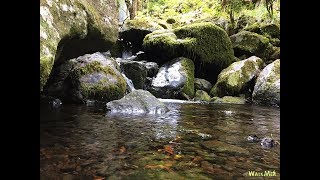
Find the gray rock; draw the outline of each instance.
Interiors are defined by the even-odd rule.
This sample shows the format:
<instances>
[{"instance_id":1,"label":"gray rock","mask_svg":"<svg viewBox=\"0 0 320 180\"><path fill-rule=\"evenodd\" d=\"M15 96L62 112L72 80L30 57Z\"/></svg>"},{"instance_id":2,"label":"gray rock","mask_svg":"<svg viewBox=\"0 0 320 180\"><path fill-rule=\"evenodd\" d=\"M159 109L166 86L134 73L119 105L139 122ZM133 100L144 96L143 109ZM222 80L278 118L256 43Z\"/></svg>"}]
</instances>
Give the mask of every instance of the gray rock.
<instances>
[{"instance_id":1,"label":"gray rock","mask_svg":"<svg viewBox=\"0 0 320 180\"><path fill-rule=\"evenodd\" d=\"M122 98L121 99L112 101L107 103L106 105L109 112L110 113L133 114L162 114L168 111L168 109L165 105L165 104L161 102L149 92L144 90L134 90L134 91L128 94Z\"/></svg>"},{"instance_id":2,"label":"gray rock","mask_svg":"<svg viewBox=\"0 0 320 180\"><path fill-rule=\"evenodd\" d=\"M266 137L262 139L260 144L262 144L260 145L264 148L270 148L274 147L275 143L275 142L272 138L268 137Z\"/></svg>"},{"instance_id":3,"label":"gray rock","mask_svg":"<svg viewBox=\"0 0 320 180\"><path fill-rule=\"evenodd\" d=\"M266 66L259 75L255 84L252 96L252 99L254 103L259 104L269 105L280 106L280 58L272 63Z\"/></svg>"},{"instance_id":4,"label":"gray rock","mask_svg":"<svg viewBox=\"0 0 320 180\"><path fill-rule=\"evenodd\" d=\"M204 79L196 78L195 79L195 89L197 90L201 90L205 91L209 93L212 87L212 84L208 81Z\"/></svg>"},{"instance_id":5,"label":"gray rock","mask_svg":"<svg viewBox=\"0 0 320 180\"><path fill-rule=\"evenodd\" d=\"M145 84L147 75L147 71L148 71L145 64L143 62L127 60L124 60L120 61L120 66L123 73L130 79L131 79L133 84L136 89L144 89Z\"/></svg>"}]
</instances>

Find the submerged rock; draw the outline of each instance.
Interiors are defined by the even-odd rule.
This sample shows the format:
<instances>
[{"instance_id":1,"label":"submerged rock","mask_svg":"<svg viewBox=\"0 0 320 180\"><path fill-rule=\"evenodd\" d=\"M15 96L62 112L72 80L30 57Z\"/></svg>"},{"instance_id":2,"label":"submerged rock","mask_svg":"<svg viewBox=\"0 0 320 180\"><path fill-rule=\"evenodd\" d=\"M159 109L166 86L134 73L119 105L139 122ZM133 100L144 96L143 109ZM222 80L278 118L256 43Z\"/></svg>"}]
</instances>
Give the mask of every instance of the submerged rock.
<instances>
[{"instance_id":1,"label":"submerged rock","mask_svg":"<svg viewBox=\"0 0 320 180\"><path fill-rule=\"evenodd\" d=\"M248 141L251 142L259 142L259 137L258 139L257 135L249 135L247 138Z\"/></svg>"},{"instance_id":2,"label":"submerged rock","mask_svg":"<svg viewBox=\"0 0 320 180\"><path fill-rule=\"evenodd\" d=\"M272 63L266 66L259 75L255 84L253 92L252 97L253 102L257 104L271 105L280 106L280 58Z\"/></svg>"},{"instance_id":3,"label":"submerged rock","mask_svg":"<svg viewBox=\"0 0 320 180\"><path fill-rule=\"evenodd\" d=\"M212 84L208 81L204 79L196 78L195 79L195 89L197 90L201 90L205 91L209 93L212 87Z\"/></svg>"},{"instance_id":4,"label":"submerged rock","mask_svg":"<svg viewBox=\"0 0 320 180\"><path fill-rule=\"evenodd\" d=\"M253 89L254 83L252 83L256 77L263 65L263 61L259 58L255 56L250 57L250 58L236 62L233 63L219 74L218 79L216 83L209 93L211 94L209 95L222 97L223 96L237 96L242 93L248 93L248 91Z\"/></svg>"},{"instance_id":5,"label":"submerged rock","mask_svg":"<svg viewBox=\"0 0 320 180\"><path fill-rule=\"evenodd\" d=\"M87 99L102 101L106 102L123 97L126 89L126 81L118 70L120 69L114 59L105 56L101 53L95 53L93 54L87 54L74 59L69 60L65 62L59 66L55 69L54 75L49 81L48 85L44 90L48 95L61 98L63 101L75 103L86 103Z\"/></svg>"},{"instance_id":6,"label":"submerged rock","mask_svg":"<svg viewBox=\"0 0 320 180\"><path fill-rule=\"evenodd\" d=\"M167 98L178 99L183 97L182 93L186 95L190 98L193 98L194 94L194 65L192 60L183 57L179 57L165 64L160 68L158 73L153 80L150 88L150 92L159 98Z\"/></svg>"},{"instance_id":7,"label":"submerged rock","mask_svg":"<svg viewBox=\"0 0 320 180\"><path fill-rule=\"evenodd\" d=\"M214 140L210 141L205 141L201 143L201 145L210 150L222 153L225 153L239 155L249 155L249 151L243 148L233 145L225 143L220 141Z\"/></svg>"},{"instance_id":8,"label":"submerged rock","mask_svg":"<svg viewBox=\"0 0 320 180\"><path fill-rule=\"evenodd\" d=\"M262 139L260 144L262 144L260 145L264 148L271 148L275 146L275 142L272 138L268 137L266 137Z\"/></svg>"},{"instance_id":9,"label":"submerged rock","mask_svg":"<svg viewBox=\"0 0 320 180\"><path fill-rule=\"evenodd\" d=\"M111 101L106 104L107 108L107 110L111 113L133 114L162 114L168 111L168 109L165 104L161 102L149 92L144 90L134 90L134 91L128 94L122 98L118 100Z\"/></svg>"}]
</instances>

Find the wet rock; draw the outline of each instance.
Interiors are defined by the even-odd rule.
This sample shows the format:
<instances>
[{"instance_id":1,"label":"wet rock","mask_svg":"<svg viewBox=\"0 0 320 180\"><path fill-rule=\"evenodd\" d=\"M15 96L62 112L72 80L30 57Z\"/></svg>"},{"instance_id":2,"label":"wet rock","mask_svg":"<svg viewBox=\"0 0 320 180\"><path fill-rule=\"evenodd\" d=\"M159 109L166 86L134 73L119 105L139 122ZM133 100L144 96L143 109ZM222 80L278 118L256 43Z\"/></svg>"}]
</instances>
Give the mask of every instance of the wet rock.
<instances>
[{"instance_id":1,"label":"wet rock","mask_svg":"<svg viewBox=\"0 0 320 180\"><path fill-rule=\"evenodd\" d=\"M145 65L147 69L147 77L155 77L158 72L159 68L157 63L153 62L145 62Z\"/></svg>"},{"instance_id":2,"label":"wet rock","mask_svg":"<svg viewBox=\"0 0 320 180\"><path fill-rule=\"evenodd\" d=\"M106 56L101 53L97 52L98 53L84 55L77 58L71 59L63 63L55 69L54 75L48 80L48 84L43 91L50 96L61 98L60 99L65 102L78 103L85 103L87 99L93 100L97 100L106 102L123 97L126 89L126 82L125 80L119 71L119 67L114 59Z\"/></svg>"},{"instance_id":3,"label":"wet rock","mask_svg":"<svg viewBox=\"0 0 320 180\"><path fill-rule=\"evenodd\" d=\"M245 93L249 94L249 91L253 89L254 84L251 82L254 81L263 65L263 60L258 57L254 56L250 57L250 58L236 62L233 63L219 74L218 79L216 83L209 93L211 94L209 95L222 97L223 96L237 96L241 94L241 93Z\"/></svg>"},{"instance_id":4,"label":"wet rock","mask_svg":"<svg viewBox=\"0 0 320 180\"><path fill-rule=\"evenodd\" d=\"M177 99L182 99L182 93L186 94L188 97L193 98L194 96L194 65L192 60L183 57L179 57L165 64L159 69L158 73L152 82L151 86L148 90L158 98Z\"/></svg>"},{"instance_id":5,"label":"wet rock","mask_svg":"<svg viewBox=\"0 0 320 180\"><path fill-rule=\"evenodd\" d=\"M195 79L195 85L194 85L196 90L201 90L205 91L209 93L212 87L212 84L208 81L204 79L196 78Z\"/></svg>"},{"instance_id":6,"label":"wet rock","mask_svg":"<svg viewBox=\"0 0 320 180\"><path fill-rule=\"evenodd\" d=\"M259 104L269 105L280 106L280 58L272 63L266 66L259 75L256 82L252 96L252 99L254 103Z\"/></svg>"},{"instance_id":7,"label":"wet rock","mask_svg":"<svg viewBox=\"0 0 320 180\"><path fill-rule=\"evenodd\" d=\"M111 113L136 114L162 114L168 111L168 109L165 105L165 104L161 102L149 92L148 91L140 90L134 90L134 91L128 94L122 98L118 100L115 100L107 103L107 110Z\"/></svg>"},{"instance_id":8,"label":"wet rock","mask_svg":"<svg viewBox=\"0 0 320 180\"><path fill-rule=\"evenodd\" d=\"M206 91L201 90L197 90L195 94L194 101L201 101L210 102L211 100L211 98Z\"/></svg>"},{"instance_id":9,"label":"wet rock","mask_svg":"<svg viewBox=\"0 0 320 180\"><path fill-rule=\"evenodd\" d=\"M136 89L144 89L147 75L147 70L146 66L143 62L127 60L121 60L120 63L120 67L123 73L130 79L131 79L133 84Z\"/></svg>"},{"instance_id":10,"label":"wet rock","mask_svg":"<svg viewBox=\"0 0 320 180\"><path fill-rule=\"evenodd\" d=\"M260 139L256 136L258 135L250 135L247 137L247 141L252 142L259 142Z\"/></svg>"},{"instance_id":11,"label":"wet rock","mask_svg":"<svg viewBox=\"0 0 320 180\"><path fill-rule=\"evenodd\" d=\"M267 35L273 38L277 38L280 39L280 27L278 25L274 24L264 24L266 25L262 25L261 28L260 27L262 33Z\"/></svg>"},{"instance_id":12,"label":"wet rock","mask_svg":"<svg viewBox=\"0 0 320 180\"><path fill-rule=\"evenodd\" d=\"M243 97L235 97L229 96L225 96L221 98L217 97L213 97L211 101L214 103L220 103L235 104L244 104L246 103L246 99Z\"/></svg>"},{"instance_id":13,"label":"wet rock","mask_svg":"<svg viewBox=\"0 0 320 180\"><path fill-rule=\"evenodd\" d=\"M201 145L208 149L218 152L231 154L240 155L249 155L249 151L243 148L233 145L227 144L223 142L215 140L211 140L213 141L205 141L201 143Z\"/></svg>"},{"instance_id":14,"label":"wet rock","mask_svg":"<svg viewBox=\"0 0 320 180\"><path fill-rule=\"evenodd\" d=\"M275 142L272 138L268 137L266 137L262 139L260 144L262 144L260 145L264 148L270 148L274 147L275 143Z\"/></svg>"}]
</instances>

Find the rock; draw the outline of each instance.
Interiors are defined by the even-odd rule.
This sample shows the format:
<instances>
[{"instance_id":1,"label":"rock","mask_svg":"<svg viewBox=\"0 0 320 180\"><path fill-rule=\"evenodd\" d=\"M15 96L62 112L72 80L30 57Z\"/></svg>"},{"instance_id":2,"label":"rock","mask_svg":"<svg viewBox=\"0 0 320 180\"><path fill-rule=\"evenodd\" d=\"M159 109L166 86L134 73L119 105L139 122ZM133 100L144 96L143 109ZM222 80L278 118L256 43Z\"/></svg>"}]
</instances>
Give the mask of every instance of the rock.
<instances>
[{"instance_id":1,"label":"rock","mask_svg":"<svg viewBox=\"0 0 320 180\"><path fill-rule=\"evenodd\" d=\"M130 79L131 79L133 84L136 89L144 89L145 87L146 79L148 71L146 67L145 63L137 61L125 60L121 60L120 63L120 67L123 73Z\"/></svg>"},{"instance_id":2,"label":"rock","mask_svg":"<svg viewBox=\"0 0 320 180\"><path fill-rule=\"evenodd\" d=\"M262 144L260 145L264 148L270 148L274 147L275 143L275 142L272 138L268 137L266 137L262 139L260 144Z\"/></svg>"},{"instance_id":3,"label":"rock","mask_svg":"<svg viewBox=\"0 0 320 180\"><path fill-rule=\"evenodd\" d=\"M197 101L203 101L210 102L211 100L211 98L208 94L208 93L202 90L197 90L195 94L194 100Z\"/></svg>"},{"instance_id":4,"label":"rock","mask_svg":"<svg viewBox=\"0 0 320 180\"><path fill-rule=\"evenodd\" d=\"M280 47L276 47L274 51L270 57L270 60L274 60L272 61L279 59L280 59Z\"/></svg>"},{"instance_id":5,"label":"rock","mask_svg":"<svg viewBox=\"0 0 320 180\"><path fill-rule=\"evenodd\" d=\"M223 142L215 140L211 140L213 141L205 141L201 143L201 145L208 149L209 149L216 152L232 154L237 155L249 155L249 151L243 148L233 145L227 144Z\"/></svg>"},{"instance_id":6,"label":"rock","mask_svg":"<svg viewBox=\"0 0 320 180\"><path fill-rule=\"evenodd\" d=\"M164 63L169 59L180 57L186 57L192 59L195 64L197 77L203 78L214 77L224 68L231 64L234 60L232 45L230 39L224 30L210 22L203 22L201 23L195 23L190 25L186 25L172 30L167 30L155 31L144 38L143 42L143 46L147 56L151 59L160 64Z\"/></svg>"},{"instance_id":7,"label":"rock","mask_svg":"<svg viewBox=\"0 0 320 180\"><path fill-rule=\"evenodd\" d=\"M251 88L252 90L254 86L252 82L256 77L263 65L263 61L259 58L255 56L250 57L250 58L236 62L233 63L219 74L218 79L216 83L209 93L211 94L209 95L222 97L223 96L237 96L244 92L247 93Z\"/></svg>"},{"instance_id":8,"label":"rock","mask_svg":"<svg viewBox=\"0 0 320 180\"><path fill-rule=\"evenodd\" d=\"M74 59L69 60L65 62L56 68L53 76L48 80L48 86L45 87L44 92L51 96L60 98L64 101L74 103L86 103L86 100L96 100L105 102L109 101L123 97L126 89L126 83L123 77L119 71L119 67L114 59L105 56L101 53L95 53L93 54L87 54Z\"/></svg>"},{"instance_id":9,"label":"rock","mask_svg":"<svg viewBox=\"0 0 320 180\"><path fill-rule=\"evenodd\" d=\"M253 32L259 34L261 34L260 24L259 23L255 23L253 24L243 28L243 30Z\"/></svg>"},{"instance_id":10,"label":"rock","mask_svg":"<svg viewBox=\"0 0 320 180\"><path fill-rule=\"evenodd\" d=\"M156 75L158 72L159 68L157 63L153 62L145 62L145 65L147 69L147 77L152 77L156 76Z\"/></svg>"},{"instance_id":11,"label":"rock","mask_svg":"<svg viewBox=\"0 0 320 180\"><path fill-rule=\"evenodd\" d=\"M144 90L134 90L134 91L128 94L122 98L121 99L112 101L107 103L107 108L110 113L114 113L133 114L162 114L168 111L168 109L165 105L165 104L161 102L149 92Z\"/></svg>"},{"instance_id":12,"label":"rock","mask_svg":"<svg viewBox=\"0 0 320 180\"><path fill-rule=\"evenodd\" d=\"M259 23L256 23L256 19L255 18L251 16L242 15L238 18L236 27L237 31L241 31L241 30L250 26L253 27L253 25L257 25Z\"/></svg>"},{"instance_id":13,"label":"rock","mask_svg":"<svg viewBox=\"0 0 320 180\"><path fill-rule=\"evenodd\" d=\"M134 19L125 21L124 25L122 26L120 30L119 39L122 39L124 44L129 44L132 48L134 52L136 52L142 49L143 40L146 35L156 30L161 30L165 29L152 19L151 18L139 17L141 18L135 17Z\"/></svg>"},{"instance_id":14,"label":"rock","mask_svg":"<svg viewBox=\"0 0 320 180\"><path fill-rule=\"evenodd\" d=\"M273 38L277 38L280 39L280 27L278 25L274 24L264 24L266 25L262 25L261 28L260 27L262 33L269 36Z\"/></svg>"},{"instance_id":15,"label":"rock","mask_svg":"<svg viewBox=\"0 0 320 180\"><path fill-rule=\"evenodd\" d=\"M249 135L247 138L248 141L251 142L259 142L259 137L258 139L257 135Z\"/></svg>"},{"instance_id":16,"label":"rock","mask_svg":"<svg viewBox=\"0 0 320 180\"><path fill-rule=\"evenodd\" d=\"M183 57L179 57L165 64L160 68L158 73L153 80L150 88L150 92L159 98L169 98L173 99L182 98L181 95L183 93L192 99L194 96L194 65L192 60Z\"/></svg>"},{"instance_id":17,"label":"rock","mask_svg":"<svg viewBox=\"0 0 320 180\"><path fill-rule=\"evenodd\" d=\"M235 97L229 96L225 96L221 98L217 97L213 97L211 101L214 103L221 103L236 104L244 104L246 103L246 99L243 97Z\"/></svg>"},{"instance_id":18,"label":"rock","mask_svg":"<svg viewBox=\"0 0 320 180\"><path fill-rule=\"evenodd\" d=\"M169 18L165 21L169 24L172 24L176 22L176 20L172 18Z\"/></svg>"},{"instance_id":19,"label":"rock","mask_svg":"<svg viewBox=\"0 0 320 180\"><path fill-rule=\"evenodd\" d=\"M195 85L194 85L196 90L201 90L205 91L209 93L212 87L212 84L208 81L204 79L196 78L195 79Z\"/></svg>"},{"instance_id":20,"label":"rock","mask_svg":"<svg viewBox=\"0 0 320 180\"><path fill-rule=\"evenodd\" d=\"M263 54L267 47L269 43L269 39L263 36L256 33L251 32L247 31L240 31L240 32L231 36L230 37L234 50L235 56L240 57L241 55L254 56L262 57Z\"/></svg>"},{"instance_id":21,"label":"rock","mask_svg":"<svg viewBox=\"0 0 320 180\"><path fill-rule=\"evenodd\" d=\"M254 103L258 104L271 105L280 106L280 59L279 59L271 63L264 68L259 75L256 81L256 82L252 96L252 99Z\"/></svg>"},{"instance_id":22,"label":"rock","mask_svg":"<svg viewBox=\"0 0 320 180\"><path fill-rule=\"evenodd\" d=\"M46 83L52 70L53 64L56 62L74 58L89 52L104 51L110 48L116 42L118 34L118 16L116 0L104 1L73 0L75 1L40 1L40 91L42 91L44 86ZM73 50L77 48L77 52Z\"/></svg>"},{"instance_id":23,"label":"rock","mask_svg":"<svg viewBox=\"0 0 320 180\"><path fill-rule=\"evenodd\" d=\"M271 37L270 42L273 46L280 47L280 40L277 38L272 38Z\"/></svg>"}]
</instances>

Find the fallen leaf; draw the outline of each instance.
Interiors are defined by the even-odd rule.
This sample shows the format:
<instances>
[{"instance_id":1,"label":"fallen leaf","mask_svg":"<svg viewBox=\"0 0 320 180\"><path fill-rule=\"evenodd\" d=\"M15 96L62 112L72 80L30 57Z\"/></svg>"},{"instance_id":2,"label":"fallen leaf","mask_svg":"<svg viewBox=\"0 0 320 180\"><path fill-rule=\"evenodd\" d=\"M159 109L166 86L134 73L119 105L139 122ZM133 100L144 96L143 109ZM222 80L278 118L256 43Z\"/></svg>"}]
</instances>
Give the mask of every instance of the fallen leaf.
<instances>
[{"instance_id":1,"label":"fallen leaf","mask_svg":"<svg viewBox=\"0 0 320 180\"><path fill-rule=\"evenodd\" d=\"M126 149L123 145L120 149L120 154L124 153L126 150Z\"/></svg>"},{"instance_id":2,"label":"fallen leaf","mask_svg":"<svg viewBox=\"0 0 320 180\"><path fill-rule=\"evenodd\" d=\"M173 155L174 154L174 150L173 150L172 146L166 145L164 147L165 152L170 153L168 154Z\"/></svg>"},{"instance_id":3,"label":"fallen leaf","mask_svg":"<svg viewBox=\"0 0 320 180\"><path fill-rule=\"evenodd\" d=\"M179 159L183 157L182 155L176 155L175 154L174 159Z\"/></svg>"}]
</instances>

